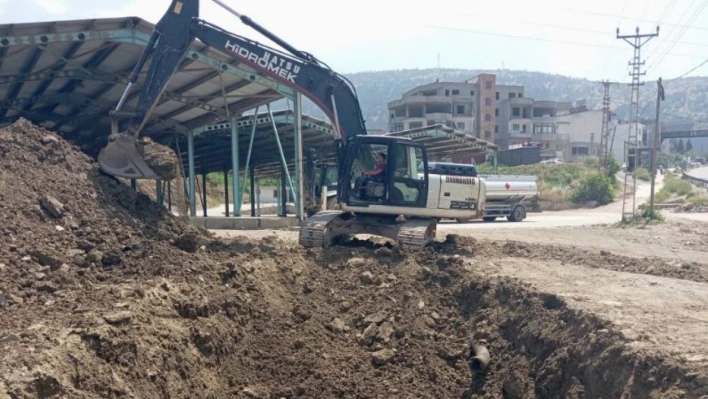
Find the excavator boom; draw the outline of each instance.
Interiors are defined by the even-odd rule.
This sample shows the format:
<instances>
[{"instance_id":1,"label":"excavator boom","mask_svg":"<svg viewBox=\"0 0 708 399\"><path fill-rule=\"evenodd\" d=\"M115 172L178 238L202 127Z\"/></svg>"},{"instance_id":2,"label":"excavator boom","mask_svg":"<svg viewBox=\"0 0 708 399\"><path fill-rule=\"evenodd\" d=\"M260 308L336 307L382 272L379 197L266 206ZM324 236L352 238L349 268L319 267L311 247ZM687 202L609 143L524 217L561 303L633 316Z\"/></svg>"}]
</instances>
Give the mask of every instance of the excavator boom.
<instances>
[{"instance_id":1,"label":"excavator boom","mask_svg":"<svg viewBox=\"0 0 708 399\"><path fill-rule=\"evenodd\" d=\"M208 46L253 68L261 74L292 88L310 99L324 111L333 123L340 138L366 134L364 121L354 87L348 80L330 69L309 54L296 49L247 17L236 13L221 2L216 1L238 17L243 22L287 50L288 54L226 31L199 18L199 0L173 0L168 10L156 26L144 51L135 67L125 91L112 115L114 121L107 145L100 153L98 159L101 169L105 172L116 176L137 179L161 179L159 175L145 160L142 145L138 140L139 135L166 87L194 40L198 39ZM123 114L120 110L127 95L149 57L153 58L139 95L138 104L127 125L121 128L116 118Z\"/></svg>"}]
</instances>

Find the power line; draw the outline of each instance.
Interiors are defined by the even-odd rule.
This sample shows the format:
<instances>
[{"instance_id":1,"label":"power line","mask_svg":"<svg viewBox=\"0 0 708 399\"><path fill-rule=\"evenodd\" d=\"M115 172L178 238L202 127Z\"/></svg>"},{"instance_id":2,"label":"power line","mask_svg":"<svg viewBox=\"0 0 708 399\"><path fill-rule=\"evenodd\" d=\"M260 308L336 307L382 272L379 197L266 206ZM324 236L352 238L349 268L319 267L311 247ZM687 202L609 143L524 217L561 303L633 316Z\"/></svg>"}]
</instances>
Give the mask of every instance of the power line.
<instances>
[{"instance_id":1,"label":"power line","mask_svg":"<svg viewBox=\"0 0 708 399\"><path fill-rule=\"evenodd\" d=\"M454 28L431 25L427 25L427 27L443 30L453 31L476 34L491 36L505 37L510 38L532 40L552 43L556 43L579 46L602 48L607 48L615 50L621 50L621 49L606 45L601 45L589 43L584 43L551 39L542 38L524 35L514 35L491 32L478 31L459 28ZM671 53L670 55L678 57L695 58L703 58L703 56Z\"/></svg>"},{"instance_id":2,"label":"power line","mask_svg":"<svg viewBox=\"0 0 708 399\"><path fill-rule=\"evenodd\" d=\"M597 34L601 34L606 36L611 32L591 29L571 27L549 24L522 21L521 23L529 25L541 26L546 27L558 29L591 33ZM678 44L704 47L708 47L708 43L689 42L682 41L677 43ZM660 43L668 42L669 38L664 40L658 40L655 42ZM658 52L656 50L647 53ZM613 45L612 48L616 48Z\"/></svg>"},{"instance_id":3,"label":"power line","mask_svg":"<svg viewBox=\"0 0 708 399\"><path fill-rule=\"evenodd\" d=\"M646 70L650 70L655 67L661 64L665 58L668 53L678 41L685 33L688 27L684 27L678 34L668 46L660 55L658 60ZM694 12L687 22L689 27L700 14L704 8L708 5L708 1L704 1ZM683 19L683 17L691 6L682 14L682 15L679 21ZM674 30L672 29L669 35Z\"/></svg>"},{"instance_id":4,"label":"power line","mask_svg":"<svg viewBox=\"0 0 708 399\"><path fill-rule=\"evenodd\" d=\"M591 15L594 15L606 17L617 17L617 15L608 14L595 12L591 11L571 9L569 8L559 8L562 10ZM630 19L642 22L655 23L660 22L658 21L644 19L628 18ZM708 31L708 28L704 27L696 27L690 26L689 29ZM680 27L686 27L686 25L674 24L668 23L664 23L661 25Z\"/></svg>"}]
</instances>

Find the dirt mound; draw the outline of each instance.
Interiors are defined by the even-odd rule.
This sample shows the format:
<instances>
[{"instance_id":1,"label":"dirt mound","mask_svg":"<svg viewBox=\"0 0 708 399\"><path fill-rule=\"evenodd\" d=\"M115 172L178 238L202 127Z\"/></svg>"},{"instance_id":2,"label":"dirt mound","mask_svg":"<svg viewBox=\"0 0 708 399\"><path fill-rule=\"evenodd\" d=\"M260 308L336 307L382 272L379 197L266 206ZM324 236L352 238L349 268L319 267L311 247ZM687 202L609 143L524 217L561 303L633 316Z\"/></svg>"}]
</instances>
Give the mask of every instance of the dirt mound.
<instances>
[{"instance_id":1,"label":"dirt mound","mask_svg":"<svg viewBox=\"0 0 708 399\"><path fill-rule=\"evenodd\" d=\"M189 227L125 185L100 173L90 158L52 134L22 121L0 132L1 175L0 184L0 315L0 398L107 398L130 397L171 398L344 398L621 397L695 397L703 392L705 377L688 373L671 362L634 353L610 325L567 308L558 297L533 293L513 281L475 276L472 259L487 256L474 240L452 236L430 248L410 253L381 242L352 240L347 246L325 250L309 250L268 237L256 242L242 236L231 242L216 241L204 232ZM492 360L483 374L472 374L469 365L472 340L487 347Z\"/></svg>"},{"instance_id":2,"label":"dirt mound","mask_svg":"<svg viewBox=\"0 0 708 399\"><path fill-rule=\"evenodd\" d=\"M633 273L637 273L676 278L700 282L708 282L708 264L693 262L670 261L666 259L653 257L638 258L614 254L607 251L592 251L568 246L531 244L517 241L484 241L483 245L479 245L479 255L489 257L509 257L550 260L554 260L576 265Z\"/></svg>"}]
</instances>

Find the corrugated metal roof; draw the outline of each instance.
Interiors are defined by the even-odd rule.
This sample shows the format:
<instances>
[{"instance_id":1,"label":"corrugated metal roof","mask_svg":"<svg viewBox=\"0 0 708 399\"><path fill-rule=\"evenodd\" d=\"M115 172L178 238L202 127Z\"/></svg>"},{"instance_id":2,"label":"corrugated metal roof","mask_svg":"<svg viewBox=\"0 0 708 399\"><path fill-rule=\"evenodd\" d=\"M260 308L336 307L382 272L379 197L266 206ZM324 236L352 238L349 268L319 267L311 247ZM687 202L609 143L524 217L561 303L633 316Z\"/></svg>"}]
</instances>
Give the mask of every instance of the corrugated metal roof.
<instances>
[{"instance_id":1,"label":"corrugated metal roof","mask_svg":"<svg viewBox=\"0 0 708 399\"><path fill-rule=\"evenodd\" d=\"M127 83L127 78L142 52L154 25L136 17L0 25L0 125L11 123L19 117L24 117L78 142L88 153L95 155L103 146L110 131L109 110L115 107ZM246 65L236 65L236 61L208 48L203 43L196 41L170 82L143 132L158 142L168 143L175 132L183 132L220 120L226 116L225 103L234 115L283 97L275 88L277 84ZM136 106L139 89L149 66L148 61L122 109L129 112ZM222 96L222 83L226 96Z\"/></svg>"},{"instance_id":2,"label":"corrugated metal roof","mask_svg":"<svg viewBox=\"0 0 708 399\"><path fill-rule=\"evenodd\" d=\"M416 128L394 133L387 134L398 137L406 137L425 145L429 158L431 159L453 158L461 156L472 156L490 151L495 151L499 149L498 145L476 138L465 133L443 125L438 124L424 127Z\"/></svg>"}]
</instances>

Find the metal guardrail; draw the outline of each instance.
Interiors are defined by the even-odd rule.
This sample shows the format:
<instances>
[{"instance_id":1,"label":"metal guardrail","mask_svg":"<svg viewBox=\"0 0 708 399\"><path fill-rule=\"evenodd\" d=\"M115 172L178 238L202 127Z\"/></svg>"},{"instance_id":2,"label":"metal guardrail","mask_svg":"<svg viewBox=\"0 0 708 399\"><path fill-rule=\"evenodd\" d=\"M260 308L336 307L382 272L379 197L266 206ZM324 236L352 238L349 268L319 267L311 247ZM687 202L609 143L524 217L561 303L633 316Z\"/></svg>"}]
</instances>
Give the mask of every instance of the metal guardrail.
<instances>
[{"instance_id":1,"label":"metal guardrail","mask_svg":"<svg viewBox=\"0 0 708 399\"><path fill-rule=\"evenodd\" d=\"M683 179L687 180L696 185L708 188L708 179L695 177L696 176L692 176L687 172L683 172L682 175L682 179Z\"/></svg>"}]
</instances>

